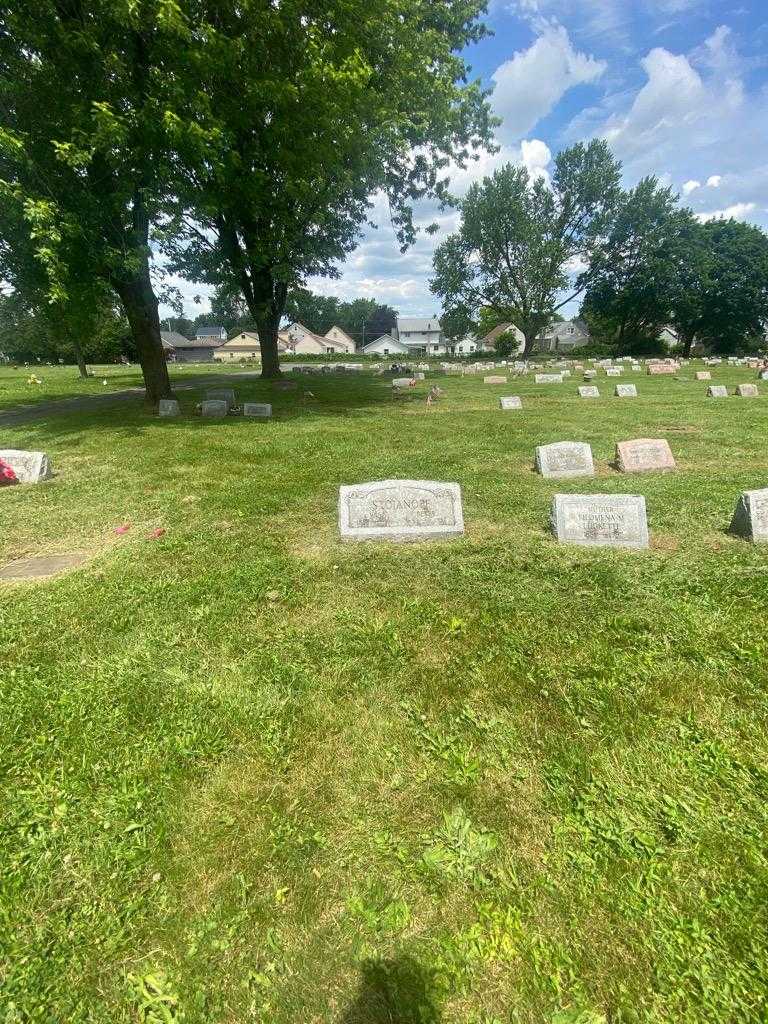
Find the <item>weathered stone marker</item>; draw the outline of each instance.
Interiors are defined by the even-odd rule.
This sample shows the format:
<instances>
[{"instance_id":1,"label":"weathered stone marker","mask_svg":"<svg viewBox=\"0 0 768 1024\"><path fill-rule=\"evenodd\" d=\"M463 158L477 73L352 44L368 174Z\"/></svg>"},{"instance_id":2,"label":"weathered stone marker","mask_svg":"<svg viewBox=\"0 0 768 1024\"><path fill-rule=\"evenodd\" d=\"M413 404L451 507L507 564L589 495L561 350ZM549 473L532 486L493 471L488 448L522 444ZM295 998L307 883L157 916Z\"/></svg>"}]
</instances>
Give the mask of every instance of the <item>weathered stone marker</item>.
<instances>
[{"instance_id":1,"label":"weathered stone marker","mask_svg":"<svg viewBox=\"0 0 768 1024\"><path fill-rule=\"evenodd\" d=\"M572 442L558 442L552 444L536 447L535 454L535 465L538 472L543 476L549 478L561 478L585 476L594 476L593 458L590 446L586 443Z\"/></svg>"},{"instance_id":2,"label":"weathered stone marker","mask_svg":"<svg viewBox=\"0 0 768 1024\"><path fill-rule=\"evenodd\" d=\"M228 409L236 406L236 398L234 389L213 389L205 391L205 401L222 401L226 402Z\"/></svg>"},{"instance_id":3,"label":"weathered stone marker","mask_svg":"<svg viewBox=\"0 0 768 1024\"><path fill-rule=\"evenodd\" d=\"M614 395L617 397L637 397L638 394L636 385L632 384L618 384L615 386Z\"/></svg>"},{"instance_id":4,"label":"weathered stone marker","mask_svg":"<svg viewBox=\"0 0 768 1024\"><path fill-rule=\"evenodd\" d=\"M385 480L340 487L338 510L339 531L342 541L380 540L414 541L457 536L464 533L461 492L458 484L420 480Z\"/></svg>"},{"instance_id":5,"label":"weathered stone marker","mask_svg":"<svg viewBox=\"0 0 768 1024\"><path fill-rule=\"evenodd\" d=\"M563 383L563 378L562 374L551 374L543 373L541 374L535 374L534 380L536 384L557 383Z\"/></svg>"},{"instance_id":6,"label":"weathered stone marker","mask_svg":"<svg viewBox=\"0 0 768 1024\"><path fill-rule=\"evenodd\" d=\"M759 390L756 384L741 384L737 386L736 391L737 396L742 397L759 397Z\"/></svg>"},{"instance_id":7,"label":"weathered stone marker","mask_svg":"<svg viewBox=\"0 0 768 1024\"><path fill-rule=\"evenodd\" d=\"M583 375L585 380L589 380L593 379L597 377L597 371L593 369L585 370Z\"/></svg>"},{"instance_id":8,"label":"weathered stone marker","mask_svg":"<svg viewBox=\"0 0 768 1024\"><path fill-rule=\"evenodd\" d=\"M506 384L508 379L507 376L495 375L490 375L483 378L483 382L486 384Z\"/></svg>"},{"instance_id":9,"label":"weathered stone marker","mask_svg":"<svg viewBox=\"0 0 768 1024\"><path fill-rule=\"evenodd\" d=\"M611 377L617 377L622 375L623 370L619 367L607 367L606 370L606 376Z\"/></svg>"},{"instance_id":10,"label":"weathered stone marker","mask_svg":"<svg viewBox=\"0 0 768 1024\"><path fill-rule=\"evenodd\" d=\"M603 494L589 495L558 494L552 499L551 522L553 533L559 542L588 546L607 546L631 548L648 548L649 542L645 501L644 496Z\"/></svg>"},{"instance_id":11,"label":"weathered stone marker","mask_svg":"<svg viewBox=\"0 0 768 1024\"><path fill-rule=\"evenodd\" d=\"M647 367L647 375L671 375L677 372L678 367L667 363L650 363Z\"/></svg>"},{"instance_id":12,"label":"weathered stone marker","mask_svg":"<svg viewBox=\"0 0 768 1024\"><path fill-rule=\"evenodd\" d=\"M201 405L201 413L203 417L210 418L226 418L228 414L228 403L224 400L204 400Z\"/></svg>"},{"instance_id":13,"label":"weathered stone marker","mask_svg":"<svg viewBox=\"0 0 768 1024\"><path fill-rule=\"evenodd\" d=\"M50 460L47 454L42 452L10 449L0 450L0 459L10 465L20 483L25 484L39 483L50 479L52 475Z\"/></svg>"},{"instance_id":14,"label":"weathered stone marker","mask_svg":"<svg viewBox=\"0 0 768 1024\"><path fill-rule=\"evenodd\" d=\"M160 399L158 406L158 415L161 417L175 417L180 415L180 410L178 401L173 399Z\"/></svg>"},{"instance_id":15,"label":"weathered stone marker","mask_svg":"<svg viewBox=\"0 0 768 1024\"><path fill-rule=\"evenodd\" d=\"M731 532L755 542L768 543L768 488L743 492L738 500L730 528Z\"/></svg>"},{"instance_id":16,"label":"weathered stone marker","mask_svg":"<svg viewBox=\"0 0 768 1024\"><path fill-rule=\"evenodd\" d=\"M696 371L695 377L697 381L707 381L712 379L710 371Z\"/></svg>"},{"instance_id":17,"label":"weathered stone marker","mask_svg":"<svg viewBox=\"0 0 768 1024\"><path fill-rule=\"evenodd\" d=\"M664 439L652 439L642 438L620 442L616 446L616 463L619 470L623 472L642 472L660 470L673 470L677 467L668 442Z\"/></svg>"},{"instance_id":18,"label":"weathered stone marker","mask_svg":"<svg viewBox=\"0 0 768 1024\"><path fill-rule=\"evenodd\" d=\"M718 398L723 398L728 397L727 387L723 385L713 385L707 388L707 397Z\"/></svg>"},{"instance_id":19,"label":"weathered stone marker","mask_svg":"<svg viewBox=\"0 0 768 1024\"><path fill-rule=\"evenodd\" d=\"M268 403L244 403L243 408L243 415L246 417L267 418L271 418L272 414L272 405Z\"/></svg>"},{"instance_id":20,"label":"weathered stone marker","mask_svg":"<svg viewBox=\"0 0 768 1024\"><path fill-rule=\"evenodd\" d=\"M580 398L599 398L600 396L599 388L596 386L578 386L578 393Z\"/></svg>"},{"instance_id":21,"label":"weathered stone marker","mask_svg":"<svg viewBox=\"0 0 768 1024\"><path fill-rule=\"evenodd\" d=\"M515 410L522 409L522 400L520 396L506 396L499 399L500 408L503 410Z\"/></svg>"},{"instance_id":22,"label":"weathered stone marker","mask_svg":"<svg viewBox=\"0 0 768 1024\"><path fill-rule=\"evenodd\" d=\"M392 386L399 388L404 388L413 386L415 378L409 377L403 378L394 378L392 381Z\"/></svg>"}]
</instances>

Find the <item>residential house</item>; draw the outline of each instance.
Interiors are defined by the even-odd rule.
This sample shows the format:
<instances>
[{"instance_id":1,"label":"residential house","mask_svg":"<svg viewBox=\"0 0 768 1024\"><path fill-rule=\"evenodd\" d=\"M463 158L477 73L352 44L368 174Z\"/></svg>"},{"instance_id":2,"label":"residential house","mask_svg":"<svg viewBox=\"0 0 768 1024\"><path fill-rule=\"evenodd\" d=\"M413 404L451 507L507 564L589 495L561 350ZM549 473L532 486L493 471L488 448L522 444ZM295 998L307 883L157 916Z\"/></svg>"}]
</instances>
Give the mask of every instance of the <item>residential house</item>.
<instances>
[{"instance_id":1,"label":"residential house","mask_svg":"<svg viewBox=\"0 0 768 1024\"><path fill-rule=\"evenodd\" d=\"M524 350L525 342L525 337L522 331L513 324L509 322L505 322L498 325L489 332L482 338L481 345L484 350L494 350L497 339L503 335L511 335L517 344L512 354L520 354Z\"/></svg>"},{"instance_id":2,"label":"residential house","mask_svg":"<svg viewBox=\"0 0 768 1024\"><path fill-rule=\"evenodd\" d=\"M411 355L431 355L445 353L446 349L445 342L439 318L435 317L398 317L394 330L394 336L405 346Z\"/></svg>"},{"instance_id":3,"label":"residential house","mask_svg":"<svg viewBox=\"0 0 768 1024\"><path fill-rule=\"evenodd\" d=\"M252 360L261 361L261 352L258 333L251 331L242 331L215 350L213 357L215 361L226 362Z\"/></svg>"},{"instance_id":4,"label":"residential house","mask_svg":"<svg viewBox=\"0 0 768 1024\"><path fill-rule=\"evenodd\" d=\"M225 328L221 325L213 324L201 325L196 328L196 339L210 339L217 340L223 343L227 340L227 333Z\"/></svg>"},{"instance_id":5,"label":"residential house","mask_svg":"<svg viewBox=\"0 0 768 1024\"><path fill-rule=\"evenodd\" d=\"M540 332L537 338L537 348L543 352L560 352L569 350L579 346L587 344L590 340L589 330L586 323L580 319L552 323L546 330Z\"/></svg>"},{"instance_id":6,"label":"residential house","mask_svg":"<svg viewBox=\"0 0 768 1024\"><path fill-rule=\"evenodd\" d=\"M355 352L355 341L339 327L335 325L326 332L325 338L338 345L343 346L343 351L350 354Z\"/></svg>"},{"instance_id":7,"label":"residential house","mask_svg":"<svg viewBox=\"0 0 768 1024\"><path fill-rule=\"evenodd\" d=\"M394 336L389 334L383 334L378 338L364 346L362 350L364 354L388 356L410 356L411 350Z\"/></svg>"},{"instance_id":8,"label":"residential house","mask_svg":"<svg viewBox=\"0 0 768 1024\"><path fill-rule=\"evenodd\" d=\"M291 325L285 332L292 345L292 350L295 354L310 355L322 355L345 354L349 351L347 344L353 345L350 351L354 351L354 344L350 341L338 341L328 336L324 337L317 335L302 324L297 322Z\"/></svg>"}]
</instances>

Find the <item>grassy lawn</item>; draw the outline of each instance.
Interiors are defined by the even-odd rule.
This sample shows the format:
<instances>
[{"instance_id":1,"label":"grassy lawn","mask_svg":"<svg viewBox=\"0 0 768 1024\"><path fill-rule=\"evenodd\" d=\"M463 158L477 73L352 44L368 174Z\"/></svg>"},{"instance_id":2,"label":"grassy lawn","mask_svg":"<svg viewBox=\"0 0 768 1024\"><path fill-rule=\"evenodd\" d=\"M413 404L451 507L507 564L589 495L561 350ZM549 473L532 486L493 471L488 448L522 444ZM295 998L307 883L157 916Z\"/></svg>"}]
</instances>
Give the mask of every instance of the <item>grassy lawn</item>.
<instances>
[{"instance_id":1,"label":"grassy lawn","mask_svg":"<svg viewBox=\"0 0 768 1024\"><path fill-rule=\"evenodd\" d=\"M431 410L423 402L429 382L395 402L383 378L310 377L296 390L238 382L239 397L273 402L274 421L157 420L137 407L67 415L2 432L1 446L48 450L58 476L45 485L0 490L0 555L87 551L87 566L55 580L0 585L0 792L0 1021L8 1022L243 1024L577 1024L729 1024L768 1021L768 703L768 546L751 545L725 532L740 490L768 486L768 383L759 399L708 400L689 367L683 381L624 373L641 392L637 400L611 398L615 381L600 375L601 401L576 398L577 379L551 386L440 377L446 396ZM459 481L463 490L466 538L423 545L341 545L335 532L338 485L390 477ZM551 497L556 492L640 492L647 500L653 548L645 553L557 546L546 529ZM559 439L591 442L598 472L594 479L547 481L531 472L534 445ZM677 473L623 476L608 467L616 440L666 436L678 461ZM752 371L715 368L712 384L752 381ZM523 412L499 412L503 394L523 395ZM25 387L2 369L0 398ZM199 395L181 393L186 414Z\"/></svg>"}]
</instances>

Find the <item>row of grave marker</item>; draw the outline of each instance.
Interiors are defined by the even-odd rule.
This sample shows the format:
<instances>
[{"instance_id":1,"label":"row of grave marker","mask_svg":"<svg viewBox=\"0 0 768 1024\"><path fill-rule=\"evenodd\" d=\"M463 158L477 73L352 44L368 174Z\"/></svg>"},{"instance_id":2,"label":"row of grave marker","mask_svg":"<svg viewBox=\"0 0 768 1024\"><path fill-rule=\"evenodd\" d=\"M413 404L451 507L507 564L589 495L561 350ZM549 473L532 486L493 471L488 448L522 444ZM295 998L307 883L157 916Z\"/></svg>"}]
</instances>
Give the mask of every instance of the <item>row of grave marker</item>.
<instances>
[{"instance_id":1,"label":"row of grave marker","mask_svg":"<svg viewBox=\"0 0 768 1024\"><path fill-rule=\"evenodd\" d=\"M339 487L338 532L343 541L411 541L453 538L464 534L464 523L461 490L458 483L418 480L384 480ZM583 546L603 546L627 548L648 548L650 543L645 499L642 495L619 494L554 494L550 514L551 529L558 542ZM768 488L743 492L739 497L730 527L732 532L753 542L768 542Z\"/></svg>"},{"instance_id":2,"label":"row of grave marker","mask_svg":"<svg viewBox=\"0 0 768 1024\"><path fill-rule=\"evenodd\" d=\"M271 418L272 414L272 406L268 403L244 402L241 410L238 406L234 389L212 389L205 392L204 400L199 405L200 415L206 418L224 418L241 412L243 416L266 419ZM174 399L161 399L158 405L158 415L163 418L176 417L180 415L180 409L178 401Z\"/></svg>"}]
</instances>

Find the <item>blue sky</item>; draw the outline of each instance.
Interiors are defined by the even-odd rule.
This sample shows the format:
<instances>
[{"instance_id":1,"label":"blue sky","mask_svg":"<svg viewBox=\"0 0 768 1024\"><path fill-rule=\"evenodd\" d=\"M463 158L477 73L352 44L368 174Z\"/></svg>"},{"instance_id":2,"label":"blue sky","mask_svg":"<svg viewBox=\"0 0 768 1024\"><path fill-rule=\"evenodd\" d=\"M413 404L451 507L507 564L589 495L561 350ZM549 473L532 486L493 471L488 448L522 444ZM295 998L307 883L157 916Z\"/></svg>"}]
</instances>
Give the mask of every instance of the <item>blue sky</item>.
<instances>
[{"instance_id":1,"label":"blue sky","mask_svg":"<svg viewBox=\"0 0 768 1024\"><path fill-rule=\"evenodd\" d=\"M534 173L545 174L555 152L572 142L604 136L623 165L626 186L650 172L672 186L699 217L730 215L768 227L768 0L491 0L486 21L494 34L466 52L474 76L493 88L492 105L502 122L497 132L500 151L453 175L453 190L460 195L473 181L505 162L525 163ZM456 215L425 208L418 212L425 224L437 218L441 228L437 236L423 236L409 252L401 256L382 208L377 230L367 230L358 248L345 262L340 280L311 280L312 289L344 298L374 297L408 314L432 315L441 311L428 286L433 248L456 226ZM200 289L186 284L183 290L187 299ZM206 307L187 304L193 314Z\"/></svg>"}]
</instances>

